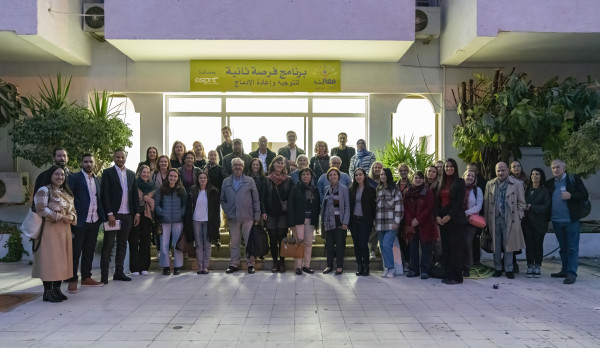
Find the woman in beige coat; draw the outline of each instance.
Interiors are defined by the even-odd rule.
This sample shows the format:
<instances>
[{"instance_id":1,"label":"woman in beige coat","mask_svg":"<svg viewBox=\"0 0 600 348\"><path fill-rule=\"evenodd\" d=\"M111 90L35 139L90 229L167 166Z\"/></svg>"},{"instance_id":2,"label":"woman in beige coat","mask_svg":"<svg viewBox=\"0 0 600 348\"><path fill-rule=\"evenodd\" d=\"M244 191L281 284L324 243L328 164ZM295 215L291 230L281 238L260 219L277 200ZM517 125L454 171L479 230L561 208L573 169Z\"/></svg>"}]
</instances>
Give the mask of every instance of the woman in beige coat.
<instances>
[{"instance_id":1,"label":"woman in beige coat","mask_svg":"<svg viewBox=\"0 0 600 348\"><path fill-rule=\"evenodd\" d=\"M60 302L67 299L60 289L62 280L73 278L73 260L71 226L76 224L76 214L73 203L73 195L67 185L64 169L58 166L52 166L48 172L52 174L45 177L40 188L35 194L34 199L36 213L44 218L43 229L39 242L39 248L34 254L32 277L41 279L44 286L43 301Z\"/></svg>"}]
</instances>

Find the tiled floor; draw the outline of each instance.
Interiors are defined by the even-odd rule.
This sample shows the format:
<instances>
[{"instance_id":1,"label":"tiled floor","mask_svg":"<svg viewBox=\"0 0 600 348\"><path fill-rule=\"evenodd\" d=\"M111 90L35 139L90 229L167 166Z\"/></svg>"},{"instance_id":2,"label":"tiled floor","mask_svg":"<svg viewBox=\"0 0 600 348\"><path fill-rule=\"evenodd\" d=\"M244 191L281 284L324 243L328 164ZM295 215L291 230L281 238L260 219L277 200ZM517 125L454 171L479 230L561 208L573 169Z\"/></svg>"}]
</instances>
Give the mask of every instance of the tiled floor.
<instances>
[{"instance_id":1,"label":"tiled floor","mask_svg":"<svg viewBox=\"0 0 600 348\"><path fill-rule=\"evenodd\" d=\"M251 275L240 272L233 275L217 272L201 276L191 273L167 277L156 273L127 282L112 281L104 288L84 288L64 302L57 304L45 303L39 298L0 315L0 347L261 347L504 347L600 347L600 268L582 265L577 283L569 287L548 275L558 269L557 262L548 261L543 268L543 279L528 279L519 273L514 281L503 278L465 281L464 285L446 286L436 279L423 280L403 277L383 280L379 274L358 278L349 272L339 276L317 274L297 276L291 272L276 274L261 272ZM29 265L0 265L0 292L17 291L42 291L38 280L28 279ZM500 287L496 290L491 286L497 282Z\"/></svg>"}]
</instances>

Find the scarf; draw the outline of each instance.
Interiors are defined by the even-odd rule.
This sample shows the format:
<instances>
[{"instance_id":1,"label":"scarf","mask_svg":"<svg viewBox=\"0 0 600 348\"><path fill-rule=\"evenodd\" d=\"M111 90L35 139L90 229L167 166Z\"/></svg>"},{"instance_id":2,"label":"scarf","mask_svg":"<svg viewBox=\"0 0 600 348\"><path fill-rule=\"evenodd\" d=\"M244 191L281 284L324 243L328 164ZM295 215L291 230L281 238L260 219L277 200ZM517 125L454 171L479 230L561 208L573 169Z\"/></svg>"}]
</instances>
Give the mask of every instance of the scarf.
<instances>
[{"instance_id":1,"label":"scarf","mask_svg":"<svg viewBox=\"0 0 600 348\"><path fill-rule=\"evenodd\" d=\"M153 181L151 180L145 181L144 182L140 176L136 180L137 188L145 195L155 190L155 185Z\"/></svg>"},{"instance_id":2,"label":"scarf","mask_svg":"<svg viewBox=\"0 0 600 348\"><path fill-rule=\"evenodd\" d=\"M311 202L315 199L313 192L314 187L312 184L312 179L311 182L307 185L303 183L301 183L302 185L302 187L305 191L305 200Z\"/></svg>"},{"instance_id":3,"label":"scarf","mask_svg":"<svg viewBox=\"0 0 600 348\"><path fill-rule=\"evenodd\" d=\"M323 223L325 231L334 230L337 226L335 219L334 208L334 195L338 193L339 189L339 184L334 187L329 186L329 190L326 190L324 201L324 205L325 211L323 215Z\"/></svg>"},{"instance_id":4,"label":"scarf","mask_svg":"<svg viewBox=\"0 0 600 348\"><path fill-rule=\"evenodd\" d=\"M419 195L425 195L426 192L422 192L428 188L424 185L426 184L422 184L418 186L413 186L409 187L405 194L405 198L408 199L413 199L417 197Z\"/></svg>"},{"instance_id":5,"label":"scarf","mask_svg":"<svg viewBox=\"0 0 600 348\"><path fill-rule=\"evenodd\" d=\"M507 177L503 182L496 180L496 212L498 215L505 216L505 198L509 180Z\"/></svg>"},{"instance_id":6,"label":"scarf","mask_svg":"<svg viewBox=\"0 0 600 348\"><path fill-rule=\"evenodd\" d=\"M281 184L287 179L287 175L283 174L284 173L271 172L267 177L276 185L274 186L278 186Z\"/></svg>"}]
</instances>

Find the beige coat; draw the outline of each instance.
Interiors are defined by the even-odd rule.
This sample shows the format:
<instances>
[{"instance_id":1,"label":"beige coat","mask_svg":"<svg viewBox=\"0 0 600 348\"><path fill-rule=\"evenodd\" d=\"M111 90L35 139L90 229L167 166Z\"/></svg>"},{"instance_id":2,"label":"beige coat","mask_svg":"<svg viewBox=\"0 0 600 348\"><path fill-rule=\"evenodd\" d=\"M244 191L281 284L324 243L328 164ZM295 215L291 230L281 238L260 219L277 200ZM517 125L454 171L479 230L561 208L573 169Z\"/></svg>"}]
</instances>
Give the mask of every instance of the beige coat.
<instances>
[{"instance_id":1,"label":"beige coat","mask_svg":"<svg viewBox=\"0 0 600 348\"><path fill-rule=\"evenodd\" d=\"M40 247L34 254L32 273L32 278L39 278L43 281L56 281L69 279L73 277L73 259L71 226L60 221L62 215L72 215L74 225L77 219L72 197L65 193L43 186L37 192L34 197L35 207L37 214L45 218Z\"/></svg>"},{"instance_id":2,"label":"beige coat","mask_svg":"<svg viewBox=\"0 0 600 348\"><path fill-rule=\"evenodd\" d=\"M504 251L509 252L517 251L525 247L525 243L522 231L521 222L523 218L526 205L524 197L524 188L522 183L518 180L510 176L506 179L509 181L505 198L505 215L507 230L507 236L504 242ZM495 239L495 200L496 178L487 182L484 197L484 216L491 235L493 240L493 244L492 248L494 251Z\"/></svg>"}]
</instances>

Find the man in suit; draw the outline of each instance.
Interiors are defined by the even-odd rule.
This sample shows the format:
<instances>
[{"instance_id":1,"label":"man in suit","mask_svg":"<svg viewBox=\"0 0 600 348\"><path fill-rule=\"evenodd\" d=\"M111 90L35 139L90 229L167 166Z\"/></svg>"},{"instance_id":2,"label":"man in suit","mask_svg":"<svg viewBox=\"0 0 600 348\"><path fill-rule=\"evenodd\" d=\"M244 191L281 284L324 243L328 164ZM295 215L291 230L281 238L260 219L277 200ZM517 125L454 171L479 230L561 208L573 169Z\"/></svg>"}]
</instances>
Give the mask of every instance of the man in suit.
<instances>
[{"instance_id":1,"label":"man in suit","mask_svg":"<svg viewBox=\"0 0 600 348\"><path fill-rule=\"evenodd\" d=\"M135 176L134 172L125 168L125 164L127 155L126 151L122 149L116 149L113 155L114 166L104 170L101 182L101 193L102 202L107 221L110 227L115 227L117 220L120 221L120 229L109 231L105 229L104 236L101 259L101 280L104 284L108 284L108 272L112 250L115 243L115 237L117 240L117 247L115 259L115 272L112 280L131 281L131 278L124 274L124 261L129 233L131 229L139 223L140 215L137 211L139 204L139 198L135 181Z\"/></svg>"},{"instance_id":2,"label":"man in suit","mask_svg":"<svg viewBox=\"0 0 600 348\"><path fill-rule=\"evenodd\" d=\"M305 153L303 149L299 148L296 144L297 136L295 131L291 130L286 133L286 136L288 143L286 146L278 149L278 155L283 155L286 159L286 166L288 170L288 173L298 169L296 166L296 158L300 155Z\"/></svg>"},{"instance_id":3,"label":"man in suit","mask_svg":"<svg viewBox=\"0 0 600 348\"><path fill-rule=\"evenodd\" d=\"M53 150L53 164L59 166L64 169L66 177L70 174L68 167L67 169L68 157L67 150L61 147L58 147ZM46 176L52 174L47 172L49 171L47 169L41 173L37 177L34 185L34 189L32 194L34 195L40 187ZM32 210L35 211L34 203L32 198Z\"/></svg>"},{"instance_id":4,"label":"man in suit","mask_svg":"<svg viewBox=\"0 0 600 348\"><path fill-rule=\"evenodd\" d=\"M274 158L275 158L276 154L267 147L268 143L266 136L261 136L258 140L259 146L257 150L249 153L251 158L257 158L262 162L264 172L267 173L268 171L268 167Z\"/></svg>"},{"instance_id":5,"label":"man in suit","mask_svg":"<svg viewBox=\"0 0 600 348\"><path fill-rule=\"evenodd\" d=\"M67 176L68 184L73 193L75 208L77 212L77 225L71 227L73 238L73 278L69 279L68 291L72 293L77 292L79 260L81 256L81 286L103 286L104 284L91 278L92 263L96 246L97 238L100 224L104 221L104 213L100 196L100 181L94 173L94 157L90 154L84 154L81 159L81 171Z\"/></svg>"}]
</instances>

